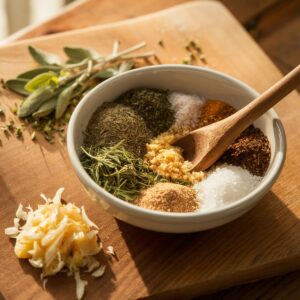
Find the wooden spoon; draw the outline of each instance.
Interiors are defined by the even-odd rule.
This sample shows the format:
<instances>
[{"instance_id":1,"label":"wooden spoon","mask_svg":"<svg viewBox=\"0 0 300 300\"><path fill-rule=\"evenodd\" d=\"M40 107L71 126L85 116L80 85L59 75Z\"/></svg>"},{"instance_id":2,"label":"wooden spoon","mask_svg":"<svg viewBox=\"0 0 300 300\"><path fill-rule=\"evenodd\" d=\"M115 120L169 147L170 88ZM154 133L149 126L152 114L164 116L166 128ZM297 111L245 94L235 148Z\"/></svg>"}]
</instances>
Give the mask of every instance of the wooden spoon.
<instances>
[{"instance_id":1,"label":"wooden spoon","mask_svg":"<svg viewBox=\"0 0 300 300\"><path fill-rule=\"evenodd\" d=\"M193 166L193 170L198 171L207 169L214 163L246 128L283 98L300 84L300 64L298 66L276 83L270 88L254 100L231 116L212 124L195 130L182 137L173 143L176 146L183 148L183 157L187 160L191 161Z\"/></svg>"}]
</instances>

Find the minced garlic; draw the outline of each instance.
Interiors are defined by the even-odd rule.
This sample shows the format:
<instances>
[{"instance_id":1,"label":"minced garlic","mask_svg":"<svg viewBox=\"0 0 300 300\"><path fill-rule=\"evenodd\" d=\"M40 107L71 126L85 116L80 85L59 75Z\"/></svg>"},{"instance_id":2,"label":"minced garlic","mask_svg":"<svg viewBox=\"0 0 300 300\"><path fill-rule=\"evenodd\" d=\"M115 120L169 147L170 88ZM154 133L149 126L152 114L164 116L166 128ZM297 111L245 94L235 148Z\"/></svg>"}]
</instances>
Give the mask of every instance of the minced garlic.
<instances>
[{"instance_id":1,"label":"minced garlic","mask_svg":"<svg viewBox=\"0 0 300 300\"><path fill-rule=\"evenodd\" d=\"M41 277L43 280L47 276L54 275L64 268L68 271L68 274L74 275L76 283L76 294L78 299L82 299L87 282L80 279L80 268L87 268L87 272L93 272L91 276L98 277L103 276L105 269L105 265L101 265L93 256L101 251L102 245L98 236L98 227L88 217L85 212L84 207L79 208L72 203L64 204L61 201L61 195L64 189L60 188L52 200L41 195L46 203L38 206L39 207L35 210L28 206L28 211L24 210L22 204L19 205L14 220L14 226L5 229L5 234L17 240L14 249L17 257L23 259L28 259L29 263L34 267L42 269ZM21 221L26 223L22 226L18 223Z\"/></svg>"},{"instance_id":2,"label":"minced garlic","mask_svg":"<svg viewBox=\"0 0 300 300\"><path fill-rule=\"evenodd\" d=\"M173 141L181 135L170 132L167 132L160 135L156 138L151 141L147 146L147 152L145 156L145 160L149 165L151 169L159 174L168 178L181 179L193 183L199 182L204 176L203 172L195 172L191 171L192 165L189 161L185 161L182 155L182 149L171 145Z\"/></svg>"}]
</instances>

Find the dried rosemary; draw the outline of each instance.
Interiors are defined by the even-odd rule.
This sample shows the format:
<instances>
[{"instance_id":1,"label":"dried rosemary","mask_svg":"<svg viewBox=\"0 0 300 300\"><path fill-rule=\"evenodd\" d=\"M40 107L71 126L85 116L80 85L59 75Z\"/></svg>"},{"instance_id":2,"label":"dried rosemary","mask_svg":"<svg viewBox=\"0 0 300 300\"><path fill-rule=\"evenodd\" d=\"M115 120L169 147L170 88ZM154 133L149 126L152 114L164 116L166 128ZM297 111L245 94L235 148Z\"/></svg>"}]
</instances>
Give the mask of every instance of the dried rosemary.
<instances>
[{"instance_id":1,"label":"dried rosemary","mask_svg":"<svg viewBox=\"0 0 300 300\"><path fill-rule=\"evenodd\" d=\"M133 153L126 150L123 145L123 141L122 141L112 147L82 147L82 154L80 159L83 166L88 173L96 183L112 194L126 201L132 201L139 193L141 189L144 189L152 185L157 182L162 182L167 180L152 172L144 162L144 161Z\"/></svg>"}]
</instances>

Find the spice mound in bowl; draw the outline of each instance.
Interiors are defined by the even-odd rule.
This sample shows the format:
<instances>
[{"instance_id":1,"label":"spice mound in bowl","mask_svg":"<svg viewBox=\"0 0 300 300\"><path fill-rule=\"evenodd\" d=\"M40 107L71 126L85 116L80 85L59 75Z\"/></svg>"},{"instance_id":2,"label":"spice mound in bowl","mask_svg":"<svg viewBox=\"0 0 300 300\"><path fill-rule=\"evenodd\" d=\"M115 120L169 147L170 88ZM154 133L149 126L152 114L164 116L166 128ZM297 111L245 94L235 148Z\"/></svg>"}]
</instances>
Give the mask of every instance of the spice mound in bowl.
<instances>
[{"instance_id":1,"label":"spice mound in bowl","mask_svg":"<svg viewBox=\"0 0 300 300\"><path fill-rule=\"evenodd\" d=\"M181 148L172 145L173 141L191 130L217 122L233 114L237 110L223 100L207 99L200 95L183 93L175 91L146 88L128 90L112 102L104 102L94 113L90 119L86 128L80 159L85 170L96 183L110 193L127 202L148 209L169 212L185 212L208 211L216 209L238 200L250 193L258 186L267 170L271 159L271 149L268 139L261 130L252 125L244 131L217 162L208 170L204 172L195 172L191 170L191 163L183 158Z\"/></svg>"},{"instance_id":2,"label":"spice mound in bowl","mask_svg":"<svg viewBox=\"0 0 300 300\"><path fill-rule=\"evenodd\" d=\"M258 96L257 92L239 80L211 69L185 65L158 65L129 71L107 80L88 93L78 105L72 115L68 128L67 146L72 165L91 198L102 206L108 212L117 218L130 224L146 229L163 232L176 233L193 232L213 228L227 223L239 217L254 207L275 182L284 163L286 142L283 127L275 111L271 109L257 120L239 136L211 168L203 172L196 172L191 169L191 162L183 160L182 149L171 144L174 140L192 130L226 118L249 103Z\"/></svg>"}]
</instances>

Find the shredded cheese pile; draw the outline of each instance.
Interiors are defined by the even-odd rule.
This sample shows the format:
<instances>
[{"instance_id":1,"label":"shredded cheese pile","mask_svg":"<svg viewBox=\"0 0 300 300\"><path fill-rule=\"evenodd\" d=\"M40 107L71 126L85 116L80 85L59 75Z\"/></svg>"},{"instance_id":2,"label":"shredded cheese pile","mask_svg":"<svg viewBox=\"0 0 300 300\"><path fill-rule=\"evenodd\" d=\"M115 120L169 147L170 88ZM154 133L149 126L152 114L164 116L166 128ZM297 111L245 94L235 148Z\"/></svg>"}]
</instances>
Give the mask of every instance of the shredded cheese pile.
<instances>
[{"instance_id":1,"label":"shredded cheese pile","mask_svg":"<svg viewBox=\"0 0 300 300\"><path fill-rule=\"evenodd\" d=\"M44 285L46 281L45 277L53 275L64 269L68 271L68 275L74 275L76 283L76 294L78 299L82 299L87 281L81 280L80 275L80 268L87 268L87 272L92 272L92 276L99 277L103 275L105 270L105 265L100 265L99 261L93 256L101 251L102 245L98 236L98 227L90 220L86 214L83 206L80 208L71 203L63 204L61 201L61 196L64 189L60 188L56 193L53 199L48 199L42 193L41 197L45 200L45 204L39 205L35 211L29 206L25 212L21 203L19 206L14 219L14 226L5 229L5 234L12 238L16 238L16 242L14 250L17 257L23 259L28 259L31 265L42 270L41 276ZM22 227L20 221L26 222Z\"/></svg>"}]
</instances>

